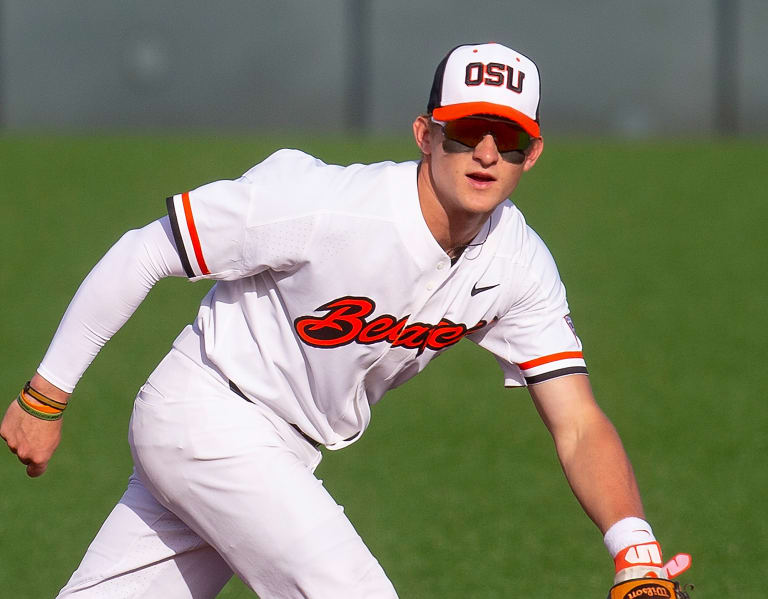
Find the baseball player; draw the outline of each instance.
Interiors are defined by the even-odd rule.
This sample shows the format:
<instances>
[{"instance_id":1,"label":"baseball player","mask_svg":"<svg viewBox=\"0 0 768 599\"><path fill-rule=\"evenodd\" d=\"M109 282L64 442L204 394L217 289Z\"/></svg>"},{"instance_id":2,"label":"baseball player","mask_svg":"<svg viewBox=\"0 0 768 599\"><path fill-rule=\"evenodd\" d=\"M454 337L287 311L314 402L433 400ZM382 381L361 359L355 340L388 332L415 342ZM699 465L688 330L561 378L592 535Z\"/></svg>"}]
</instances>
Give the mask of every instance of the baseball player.
<instances>
[{"instance_id":1,"label":"baseball player","mask_svg":"<svg viewBox=\"0 0 768 599\"><path fill-rule=\"evenodd\" d=\"M124 495L109 516L59 597L214 597L234 573L262 598L396 598L392 583L344 514L313 473L321 458L320 446L336 451L357 441L369 425L372 407L387 391L420 372L428 362L466 337L491 352L500 365L506 387L526 386L554 441L568 481L585 510L602 532L616 564L616 583L643 577L670 578L687 565L687 556L663 566L660 548L644 515L635 479L617 433L593 398L581 345L570 318L565 291L549 251L508 197L541 155L543 144L539 124L539 77L536 65L523 54L496 43L453 48L437 67L426 113L415 118L412 131L421 154L420 161L334 167L297 150L279 150L235 180L217 181L167 199L167 216L124 235L91 271L70 304L36 373L7 409L0 433L33 477L43 473L60 439L61 419L72 390L98 351L131 315L157 280L171 276L216 280L193 322L182 331L136 397L128 436L135 467Z\"/></svg>"}]
</instances>

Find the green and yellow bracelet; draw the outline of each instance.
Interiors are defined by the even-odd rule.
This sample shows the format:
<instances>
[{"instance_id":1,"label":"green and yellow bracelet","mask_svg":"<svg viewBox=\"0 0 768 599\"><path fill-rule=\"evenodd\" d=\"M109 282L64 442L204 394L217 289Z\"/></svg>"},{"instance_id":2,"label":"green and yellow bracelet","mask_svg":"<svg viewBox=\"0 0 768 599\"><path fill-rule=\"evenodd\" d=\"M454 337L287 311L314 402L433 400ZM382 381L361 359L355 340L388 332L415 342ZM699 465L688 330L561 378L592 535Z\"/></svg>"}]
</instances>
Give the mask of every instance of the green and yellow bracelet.
<instances>
[{"instance_id":1,"label":"green and yellow bracelet","mask_svg":"<svg viewBox=\"0 0 768 599\"><path fill-rule=\"evenodd\" d=\"M67 408L67 403L60 402L48 397L31 387L29 380L17 396L17 402L22 409L27 413L41 420L51 421L60 420L63 416L63 411ZM43 405L39 406L30 404L29 397Z\"/></svg>"}]
</instances>

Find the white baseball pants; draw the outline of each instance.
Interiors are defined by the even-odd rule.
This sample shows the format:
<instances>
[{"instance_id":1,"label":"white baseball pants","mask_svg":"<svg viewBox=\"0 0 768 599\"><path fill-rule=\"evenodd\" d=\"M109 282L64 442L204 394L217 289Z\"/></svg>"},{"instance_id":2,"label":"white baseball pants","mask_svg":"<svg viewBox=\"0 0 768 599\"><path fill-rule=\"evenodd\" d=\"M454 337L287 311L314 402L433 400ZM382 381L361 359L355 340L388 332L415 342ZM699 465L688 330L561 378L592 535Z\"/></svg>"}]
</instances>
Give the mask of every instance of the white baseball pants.
<instances>
[{"instance_id":1,"label":"white baseball pants","mask_svg":"<svg viewBox=\"0 0 768 599\"><path fill-rule=\"evenodd\" d=\"M199 599L215 597L234 572L262 599L285 598L337 599L390 599L398 597L389 579L337 504L313 473L322 455L294 429L268 409L246 402L180 352L172 350L142 387L134 404L129 439L136 468L124 495L108 517L68 584L61 591L59 598L98 599L128 598Z\"/></svg>"}]
</instances>

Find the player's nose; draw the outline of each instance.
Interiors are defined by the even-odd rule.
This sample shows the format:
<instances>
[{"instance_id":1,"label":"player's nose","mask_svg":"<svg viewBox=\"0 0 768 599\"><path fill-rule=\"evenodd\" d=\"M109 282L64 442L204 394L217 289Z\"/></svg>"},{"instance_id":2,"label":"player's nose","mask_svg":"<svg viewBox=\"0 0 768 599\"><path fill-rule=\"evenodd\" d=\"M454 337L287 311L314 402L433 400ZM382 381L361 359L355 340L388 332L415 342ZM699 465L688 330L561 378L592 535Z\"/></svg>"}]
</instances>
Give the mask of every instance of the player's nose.
<instances>
[{"instance_id":1,"label":"player's nose","mask_svg":"<svg viewBox=\"0 0 768 599\"><path fill-rule=\"evenodd\" d=\"M480 162L481 165L485 167L495 164L500 158L500 154L496 145L496 141L492 135L488 132L484 137L474 148L473 157Z\"/></svg>"}]
</instances>

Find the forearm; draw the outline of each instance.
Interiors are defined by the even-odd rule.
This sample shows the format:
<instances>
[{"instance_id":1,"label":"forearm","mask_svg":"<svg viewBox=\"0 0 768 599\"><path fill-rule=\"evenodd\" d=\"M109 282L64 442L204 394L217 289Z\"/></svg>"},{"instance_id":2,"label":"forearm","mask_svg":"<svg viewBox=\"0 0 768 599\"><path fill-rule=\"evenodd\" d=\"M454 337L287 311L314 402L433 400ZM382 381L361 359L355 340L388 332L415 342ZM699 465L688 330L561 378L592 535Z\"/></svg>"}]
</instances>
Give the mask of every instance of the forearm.
<instances>
[{"instance_id":1,"label":"forearm","mask_svg":"<svg viewBox=\"0 0 768 599\"><path fill-rule=\"evenodd\" d=\"M52 385L62 393L71 393L77 382L105 343L116 333L135 311L158 280L166 276L184 276L183 268L167 231L167 219L160 219L141 229L126 233L107 253L92 270L80 286L68 308L39 367L35 383L39 385Z\"/></svg>"},{"instance_id":2,"label":"forearm","mask_svg":"<svg viewBox=\"0 0 768 599\"><path fill-rule=\"evenodd\" d=\"M568 376L531 386L529 390L539 413L552 435L559 459L572 490L588 515L604 534L613 523L627 516L643 517L643 508L634 474L617 432L596 402L587 375Z\"/></svg>"},{"instance_id":3,"label":"forearm","mask_svg":"<svg viewBox=\"0 0 768 599\"><path fill-rule=\"evenodd\" d=\"M570 438L556 441L558 455L570 486L586 513L595 523L603 534L615 523L621 519L630 516L645 518L639 491L631 465L616 430L607 418L600 412L592 417L591 423L579 433Z\"/></svg>"}]
</instances>

